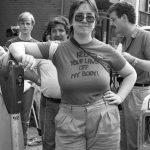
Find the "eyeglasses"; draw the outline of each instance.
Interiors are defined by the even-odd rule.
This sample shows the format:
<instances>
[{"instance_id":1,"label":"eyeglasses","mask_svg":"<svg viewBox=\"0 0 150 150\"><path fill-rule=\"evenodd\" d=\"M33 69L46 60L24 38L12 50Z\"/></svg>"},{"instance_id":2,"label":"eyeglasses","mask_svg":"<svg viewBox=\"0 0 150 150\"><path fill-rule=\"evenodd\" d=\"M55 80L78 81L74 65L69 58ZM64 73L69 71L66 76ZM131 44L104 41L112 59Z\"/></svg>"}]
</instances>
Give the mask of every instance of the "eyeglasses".
<instances>
[{"instance_id":1,"label":"eyeglasses","mask_svg":"<svg viewBox=\"0 0 150 150\"><path fill-rule=\"evenodd\" d=\"M95 17L91 14L86 14L86 18L85 16L83 13L77 13L75 16L75 21L78 22L82 22L84 19L85 18L87 19L85 20L89 23L94 23L95 19Z\"/></svg>"}]
</instances>

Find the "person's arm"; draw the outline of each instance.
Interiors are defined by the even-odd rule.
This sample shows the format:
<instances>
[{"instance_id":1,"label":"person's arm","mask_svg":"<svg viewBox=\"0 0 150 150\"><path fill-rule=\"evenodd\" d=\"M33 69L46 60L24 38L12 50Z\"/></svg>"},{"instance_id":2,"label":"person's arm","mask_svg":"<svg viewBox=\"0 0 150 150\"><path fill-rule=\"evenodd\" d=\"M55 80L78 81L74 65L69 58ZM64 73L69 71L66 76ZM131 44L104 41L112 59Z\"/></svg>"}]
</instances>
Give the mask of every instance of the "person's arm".
<instances>
[{"instance_id":1,"label":"person's arm","mask_svg":"<svg viewBox=\"0 0 150 150\"><path fill-rule=\"evenodd\" d=\"M36 58L43 58L42 54L37 44L38 43L26 42L15 42L17 43L13 43L9 46L9 50L11 54L12 54L15 59L17 59L17 61L21 62L23 58L24 54L28 54L31 55Z\"/></svg>"},{"instance_id":2,"label":"person's arm","mask_svg":"<svg viewBox=\"0 0 150 150\"><path fill-rule=\"evenodd\" d=\"M41 80L39 75L33 70L28 69L28 71L27 69L24 73L24 78L25 80L29 80L33 82L39 86L41 85Z\"/></svg>"},{"instance_id":3,"label":"person's arm","mask_svg":"<svg viewBox=\"0 0 150 150\"><path fill-rule=\"evenodd\" d=\"M135 67L139 68L144 71L149 72L150 72L150 60L145 60L137 58L129 54L130 53L123 52L122 54L128 62L132 65L133 65L133 67L137 66Z\"/></svg>"},{"instance_id":4,"label":"person's arm","mask_svg":"<svg viewBox=\"0 0 150 150\"><path fill-rule=\"evenodd\" d=\"M43 56L37 44L38 43L24 42L15 42L17 43L13 43L9 46L9 50L12 55L16 60L20 62L25 66L25 70L30 69L32 70L34 67L36 63L35 58L34 60L33 56L37 58L43 58Z\"/></svg>"},{"instance_id":5,"label":"person's arm","mask_svg":"<svg viewBox=\"0 0 150 150\"><path fill-rule=\"evenodd\" d=\"M36 43L26 42L16 42L18 43L13 43L9 46L9 50L12 55L16 60L20 62L24 65L27 70L28 68L32 70L35 65L36 65L36 61L33 57L37 58L52 59L53 56L56 50L57 50L58 44L57 42L40 42Z\"/></svg>"},{"instance_id":6,"label":"person's arm","mask_svg":"<svg viewBox=\"0 0 150 150\"><path fill-rule=\"evenodd\" d=\"M111 104L118 104L122 103L127 96L129 94L135 83L137 78L137 75L135 70L127 61L125 65L120 71L117 72L123 77L123 79L122 84L120 86L117 94L116 94L111 91L107 91L104 96L106 101L108 101L110 105Z\"/></svg>"},{"instance_id":7,"label":"person's arm","mask_svg":"<svg viewBox=\"0 0 150 150\"><path fill-rule=\"evenodd\" d=\"M9 58L10 58L10 56L9 52L6 52L3 47L0 46L0 65L3 66L7 66Z\"/></svg>"},{"instance_id":8,"label":"person's arm","mask_svg":"<svg viewBox=\"0 0 150 150\"><path fill-rule=\"evenodd\" d=\"M39 86L41 86L41 79L39 71L39 65L41 61L41 59L36 59L36 63L35 68L36 66L35 70L29 70L28 68L28 70L24 72L24 78L28 80L30 80L37 84Z\"/></svg>"},{"instance_id":9,"label":"person's arm","mask_svg":"<svg viewBox=\"0 0 150 150\"><path fill-rule=\"evenodd\" d=\"M142 43L140 47L141 47L141 52L144 56L144 59L136 58L136 57L131 55L131 54L124 52L123 51L123 55L128 62L135 67L135 65L137 69L138 68L146 72L150 72L150 34L149 32L145 32L143 37L142 38Z\"/></svg>"},{"instance_id":10,"label":"person's arm","mask_svg":"<svg viewBox=\"0 0 150 150\"><path fill-rule=\"evenodd\" d=\"M130 92L133 87L135 83L137 78L137 74L134 68L127 62L126 61L126 65L122 68L124 69L122 69L118 72L123 78L122 84L121 84L117 94L121 96L123 100L124 99L125 99Z\"/></svg>"}]
</instances>

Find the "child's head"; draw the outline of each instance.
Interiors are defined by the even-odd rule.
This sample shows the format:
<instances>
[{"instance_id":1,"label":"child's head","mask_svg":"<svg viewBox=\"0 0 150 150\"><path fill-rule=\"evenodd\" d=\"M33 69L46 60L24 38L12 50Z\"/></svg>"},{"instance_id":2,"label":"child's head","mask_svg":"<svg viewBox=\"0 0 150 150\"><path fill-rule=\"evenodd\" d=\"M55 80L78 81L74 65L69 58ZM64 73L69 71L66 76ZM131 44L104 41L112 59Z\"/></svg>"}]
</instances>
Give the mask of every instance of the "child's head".
<instances>
[{"instance_id":1,"label":"child's head","mask_svg":"<svg viewBox=\"0 0 150 150\"><path fill-rule=\"evenodd\" d=\"M24 12L20 14L18 18L17 24L20 25L21 22L24 22L28 20L31 20L32 25L34 26L35 24L35 20L33 16L30 12Z\"/></svg>"}]
</instances>

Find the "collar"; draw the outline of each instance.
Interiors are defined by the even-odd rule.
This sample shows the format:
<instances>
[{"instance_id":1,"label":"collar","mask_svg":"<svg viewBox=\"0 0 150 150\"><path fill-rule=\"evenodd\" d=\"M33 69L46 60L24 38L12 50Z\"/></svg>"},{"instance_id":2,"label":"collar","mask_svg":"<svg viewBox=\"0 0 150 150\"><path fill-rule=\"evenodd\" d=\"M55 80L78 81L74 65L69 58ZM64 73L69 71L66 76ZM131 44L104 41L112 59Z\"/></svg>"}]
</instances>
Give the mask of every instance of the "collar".
<instances>
[{"instance_id":1,"label":"collar","mask_svg":"<svg viewBox=\"0 0 150 150\"><path fill-rule=\"evenodd\" d=\"M135 39L137 35L139 30L138 31L138 27L137 26L131 36L131 39ZM124 36L122 39L121 43L124 43L126 41L126 37Z\"/></svg>"},{"instance_id":2,"label":"collar","mask_svg":"<svg viewBox=\"0 0 150 150\"><path fill-rule=\"evenodd\" d=\"M131 38L136 38L138 31L138 29L137 26L131 36Z\"/></svg>"},{"instance_id":3,"label":"collar","mask_svg":"<svg viewBox=\"0 0 150 150\"><path fill-rule=\"evenodd\" d=\"M33 38L30 36L26 38L21 37L21 34L18 35L20 36L18 36L20 40L25 41L29 41Z\"/></svg>"}]
</instances>

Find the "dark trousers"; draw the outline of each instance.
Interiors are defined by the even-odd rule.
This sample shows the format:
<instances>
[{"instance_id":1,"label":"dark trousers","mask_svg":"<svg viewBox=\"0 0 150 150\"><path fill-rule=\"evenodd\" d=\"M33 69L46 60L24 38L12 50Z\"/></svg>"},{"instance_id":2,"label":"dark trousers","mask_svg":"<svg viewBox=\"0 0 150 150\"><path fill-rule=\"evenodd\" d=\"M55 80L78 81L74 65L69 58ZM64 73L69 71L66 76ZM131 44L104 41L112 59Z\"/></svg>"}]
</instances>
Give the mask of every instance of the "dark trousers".
<instances>
[{"instance_id":1,"label":"dark trousers","mask_svg":"<svg viewBox=\"0 0 150 150\"><path fill-rule=\"evenodd\" d=\"M24 142L25 147L27 144L27 131L29 126L30 116L31 109L33 101L33 97L34 89L32 86L30 89L26 91L23 95L23 99L21 105L21 114L20 112L21 118L22 126L23 130Z\"/></svg>"},{"instance_id":2,"label":"dark trousers","mask_svg":"<svg viewBox=\"0 0 150 150\"><path fill-rule=\"evenodd\" d=\"M40 113L41 132L42 136L43 148L43 150L55 150L55 117L58 112L59 108L59 101L58 103L57 99L55 103L55 99L48 98L43 96L42 94L41 96Z\"/></svg>"}]
</instances>

